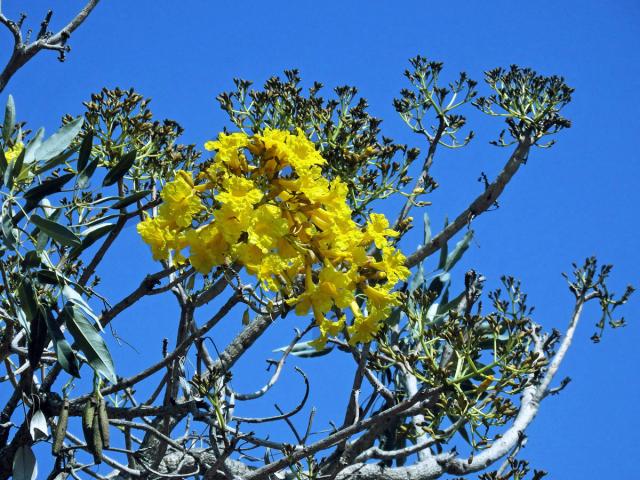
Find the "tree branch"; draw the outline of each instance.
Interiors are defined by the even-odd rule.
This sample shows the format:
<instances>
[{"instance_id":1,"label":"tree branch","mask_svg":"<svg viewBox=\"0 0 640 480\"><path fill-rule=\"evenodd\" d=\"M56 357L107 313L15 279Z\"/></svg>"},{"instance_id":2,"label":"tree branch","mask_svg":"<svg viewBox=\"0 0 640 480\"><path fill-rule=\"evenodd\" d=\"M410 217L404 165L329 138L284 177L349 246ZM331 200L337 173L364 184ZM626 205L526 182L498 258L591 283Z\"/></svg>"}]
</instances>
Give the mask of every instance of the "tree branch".
<instances>
[{"instance_id":1,"label":"tree branch","mask_svg":"<svg viewBox=\"0 0 640 480\"><path fill-rule=\"evenodd\" d=\"M58 32L52 35L42 34L33 42L27 45L24 44L19 24L13 22L0 13L0 23L6 26L12 34L14 38L14 46L11 56L0 75L0 93L4 90L9 81L14 74L41 50L54 50L59 52L61 60L64 60L64 55L69 49L66 43L73 32L82 24L97 5L100 0L89 0L79 13L63 28Z\"/></svg>"},{"instance_id":2,"label":"tree branch","mask_svg":"<svg viewBox=\"0 0 640 480\"><path fill-rule=\"evenodd\" d=\"M516 173L521 165L526 161L532 142L530 138L526 137L520 141L517 147L500 173L494 182L489 185L486 190L475 199L463 212L458 215L454 221L445 228L427 244L419 248L407 258L405 265L410 268L415 266L430 255L437 251L445 245L447 241L469 224L472 220L492 206Z\"/></svg>"}]
</instances>

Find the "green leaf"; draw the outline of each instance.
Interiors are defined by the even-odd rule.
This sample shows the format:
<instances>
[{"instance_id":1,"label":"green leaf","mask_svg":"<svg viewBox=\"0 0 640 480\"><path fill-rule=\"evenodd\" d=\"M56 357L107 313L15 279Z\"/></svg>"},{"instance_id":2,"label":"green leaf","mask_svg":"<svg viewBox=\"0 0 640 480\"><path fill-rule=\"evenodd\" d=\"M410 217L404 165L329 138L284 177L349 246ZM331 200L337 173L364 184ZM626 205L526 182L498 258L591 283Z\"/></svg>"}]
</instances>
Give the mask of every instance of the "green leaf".
<instances>
[{"instance_id":1,"label":"green leaf","mask_svg":"<svg viewBox=\"0 0 640 480\"><path fill-rule=\"evenodd\" d=\"M8 163L6 159L5 154L2 148L0 148L0 187L3 185L4 181L4 174L8 166Z\"/></svg>"},{"instance_id":2,"label":"green leaf","mask_svg":"<svg viewBox=\"0 0 640 480\"><path fill-rule=\"evenodd\" d=\"M17 308L16 314L18 321L21 326L25 331L28 337L30 334L30 325L26 318L26 316L24 312L21 308Z\"/></svg>"},{"instance_id":3,"label":"green leaf","mask_svg":"<svg viewBox=\"0 0 640 480\"><path fill-rule=\"evenodd\" d=\"M50 270L46 269L42 269L36 272L36 277L38 281L45 284L54 285L59 285L60 281L56 273Z\"/></svg>"},{"instance_id":4,"label":"green leaf","mask_svg":"<svg viewBox=\"0 0 640 480\"><path fill-rule=\"evenodd\" d=\"M24 149L25 153L25 158L24 162L28 165L32 163L36 159L35 155L38 150L42 144L42 140L45 132L44 128L40 128ZM16 172L20 173L20 170L16 169Z\"/></svg>"},{"instance_id":5,"label":"green leaf","mask_svg":"<svg viewBox=\"0 0 640 480\"><path fill-rule=\"evenodd\" d=\"M425 280L424 275L424 268L422 263L420 263L415 274L412 277L409 283L408 290L409 294L413 293L418 287L422 286Z\"/></svg>"},{"instance_id":6,"label":"green leaf","mask_svg":"<svg viewBox=\"0 0 640 480\"><path fill-rule=\"evenodd\" d=\"M445 242L440 251L440 256L439 260L438 269L442 270L445 267L448 254L448 244ZM446 220L445 218L445 222L444 229L445 227L445 230L449 223L447 218Z\"/></svg>"},{"instance_id":7,"label":"green leaf","mask_svg":"<svg viewBox=\"0 0 640 480\"><path fill-rule=\"evenodd\" d=\"M433 292L435 296L433 297L435 298L439 297L442 292L447 285L450 280L450 274L446 272L436 276L429 285L428 290L429 292Z\"/></svg>"},{"instance_id":8,"label":"green leaf","mask_svg":"<svg viewBox=\"0 0 640 480\"><path fill-rule=\"evenodd\" d=\"M2 242L4 246L13 247L15 244L17 237L16 235L12 218L11 211L7 209L3 209L2 217L0 220L0 229L2 233L4 241Z\"/></svg>"},{"instance_id":9,"label":"green leaf","mask_svg":"<svg viewBox=\"0 0 640 480\"><path fill-rule=\"evenodd\" d=\"M319 350L314 347L310 347L306 349L296 351L296 352L291 351L291 355L301 358L312 358L324 356L328 354L333 350L333 346L326 346Z\"/></svg>"},{"instance_id":10,"label":"green leaf","mask_svg":"<svg viewBox=\"0 0 640 480\"><path fill-rule=\"evenodd\" d=\"M82 170L78 176L76 187L80 189L84 189L89 183L90 179L94 173L99 163L99 159L95 159L88 163L86 167Z\"/></svg>"},{"instance_id":11,"label":"green leaf","mask_svg":"<svg viewBox=\"0 0 640 480\"><path fill-rule=\"evenodd\" d=\"M451 253L447 257L444 267L444 271L450 271L461 258L469 246L474 234L473 230L467 230L464 236L456 245Z\"/></svg>"},{"instance_id":12,"label":"green leaf","mask_svg":"<svg viewBox=\"0 0 640 480\"><path fill-rule=\"evenodd\" d=\"M98 317L94 313L91 308L82 297L79 293L70 286L69 285L65 285L62 290L63 295L65 300L65 303L69 302L80 308L100 326Z\"/></svg>"},{"instance_id":13,"label":"green leaf","mask_svg":"<svg viewBox=\"0 0 640 480\"><path fill-rule=\"evenodd\" d=\"M290 354L301 358L309 358L323 356L329 353L333 350L333 346L326 346L322 349L318 350L312 344L313 341L306 341L304 342L299 342L291 349ZM286 346L273 350L275 352L283 352L287 350L290 346Z\"/></svg>"},{"instance_id":14,"label":"green leaf","mask_svg":"<svg viewBox=\"0 0 640 480\"><path fill-rule=\"evenodd\" d=\"M12 96L13 95L9 95L7 101L5 112L3 125L2 130L3 137L5 144L11 139L14 129L16 121L16 116L14 100Z\"/></svg>"},{"instance_id":15,"label":"green leaf","mask_svg":"<svg viewBox=\"0 0 640 480\"><path fill-rule=\"evenodd\" d=\"M18 287L18 297L22 308L26 316L27 321L30 323L38 314L38 303L31 283L28 277L25 277Z\"/></svg>"},{"instance_id":16,"label":"green leaf","mask_svg":"<svg viewBox=\"0 0 640 480\"><path fill-rule=\"evenodd\" d=\"M45 248L48 242L50 237L46 233L41 231L40 229L36 227L31 235L37 237L36 246L37 251L42 252ZM46 206L42 206L46 217L49 221L56 222L61 215L63 210L59 209L53 210L52 214L48 215ZM45 202L46 199L41 200L41 204Z\"/></svg>"},{"instance_id":17,"label":"green leaf","mask_svg":"<svg viewBox=\"0 0 640 480\"><path fill-rule=\"evenodd\" d=\"M81 239L66 227L60 224L34 214L30 218L31 222L38 226L42 232L46 234L51 238L63 245L72 246L76 246L81 244Z\"/></svg>"},{"instance_id":18,"label":"green leaf","mask_svg":"<svg viewBox=\"0 0 640 480\"><path fill-rule=\"evenodd\" d=\"M59 130L46 140L41 143L34 155L36 159L46 161L58 155L68 148L71 143L80 131L84 120L81 115L69 123L61 127Z\"/></svg>"},{"instance_id":19,"label":"green leaf","mask_svg":"<svg viewBox=\"0 0 640 480\"><path fill-rule=\"evenodd\" d=\"M47 327L49 334L53 341L57 359L61 367L70 374L75 377L80 378L79 367L79 363L77 357L68 341L66 340L62 331L56 320L50 313L46 317Z\"/></svg>"},{"instance_id":20,"label":"green leaf","mask_svg":"<svg viewBox=\"0 0 640 480\"><path fill-rule=\"evenodd\" d=\"M105 222L92 226L79 234L84 237L80 246L75 247L70 253L70 258L76 258L80 253L88 248L99 239L106 235L114 229L116 225L113 223Z\"/></svg>"},{"instance_id":21,"label":"green leaf","mask_svg":"<svg viewBox=\"0 0 640 480\"><path fill-rule=\"evenodd\" d=\"M95 372L101 374L111 382L116 383L117 381L112 358L104 341L96 329L86 318L81 309L69 303L64 308L64 310L67 328L73 337L79 349L83 352L86 357L88 362Z\"/></svg>"},{"instance_id":22,"label":"green leaf","mask_svg":"<svg viewBox=\"0 0 640 480\"><path fill-rule=\"evenodd\" d=\"M84 137L81 144L78 157L77 164L77 171L80 172L84 170L88 163L91 153L94 135L91 129Z\"/></svg>"},{"instance_id":23,"label":"green leaf","mask_svg":"<svg viewBox=\"0 0 640 480\"><path fill-rule=\"evenodd\" d=\"M133 165L136 159L137 154L136 150L132 150L125 154L124 154L117 164L110 169L105 176L103 182L103 186L109 186L114 184L120 180L129 170Z\"/></svg>"},{"instance_id":24,"label":"green leaf","mask_svg":"<svg viewBox=\"0 0 640 480\"><path fill-rule=\"evenodd\" d=\"M428 215L425 211L423 218L424 228L424 245L426 245L430 243L432 234L431 235L430 220Z\"/></svg>"},{"instance_id":25,"label":"green leaf","mask_svg":"<svg viewBox=\"0 0 640 480\"><path fill-rule=\"evenodd\" d=\"M124 208L148 195L152 190L141 190L143 191L136 192L128 196L121 199L113 204L110 208L115 209L119 209Z\"/></svg>"},{"instance_id":26,"label":"green leaf","mask_svg":"<svg viewBox=\"0 0 640 480\"><path fill-rule=\"evenodd\" d=\"M437 315L445 314L453 310L457 309L464 298L465 298L466 294L465 292L462 292L452 300L446 303L440 305L437 310Z\"/></svg>"},{"instance_id":27,"label":"green leaf","mask_svg":"<svg viewBox=\"0 0 640 480\"><path fill-rule=\"evenodd\" d=\"M114 223L105 222L93 226L80 233L80 235L86 237L83 241L83 246L85 241L86 240L91 239L94 241L103 236L110 231L115 227Z\"/></svg>"},{"instance_id":28,"label":"green leaf","mask_svg":"<svg viewBox=\"0 0 640 480\"><path fill-rule=\"evenodd\" d=\"M30 250L25 253L24 258L22 262L23 267L28 268L39 267L42 263L38 252L34 250Z\"/></svg>"},{"instance_id":29,"label":"green leaf","mask_svg":"<svg viewBox=\"0 0 640 480\"><path fill-rule=\"evenodd\" d=\"M74 173L70 173L57 177L48 179L25 192L24 199L29 203L35 206L40 200L47 196L60 192L66 183L74 177Z\"/></svg>"},{"instance_id":30,"label":"green leaf","mask_svg":"<svg viewBox=\"0 0 640 480\"><path fill-rule=\"evenodd\" d=\"M35 370L40 362L44 348L45 348L49 340L45 316L46 318L46 313L43 307L41 306L37 309L37 313L31 321L30 326L30 334L27 346L28 359L33 369Z\"/></svg>"},{"instance_id":31,"label":"green leaf","mask_svg":"<svg viewBox=\"0 0 640 480\"><path fill-rule=\"evenodd\" d=\"M25 445L23 445L17 448L13 461L12 470L12 475L14 480L36 480L38 476L37 462L34 454L30 447Z\"/></svg>"},{"instance_id":32,"label":"green leaf","mask_svg":"<svg viewBox=\"0 0 640 480\"><path fill-rule=\"evenodd\" d=\"M39 175L44 173L64 163L74 154L74 150L68 150L50 159L34 169L33 174ZM23 172L23 177L27 176Z\"/></svg>"}]
</instances>

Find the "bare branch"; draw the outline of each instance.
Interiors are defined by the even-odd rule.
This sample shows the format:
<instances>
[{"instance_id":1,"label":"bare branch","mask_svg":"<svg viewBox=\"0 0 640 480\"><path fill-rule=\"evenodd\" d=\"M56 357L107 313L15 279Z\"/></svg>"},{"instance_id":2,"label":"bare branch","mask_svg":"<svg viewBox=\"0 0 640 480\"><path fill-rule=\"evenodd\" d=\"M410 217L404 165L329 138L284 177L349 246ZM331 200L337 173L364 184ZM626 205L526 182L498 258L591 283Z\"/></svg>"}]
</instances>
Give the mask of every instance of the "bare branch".
<instances>
[{"instance_id":1,"label":"bare branch","mask_svg":"<svg viewBox=\"0 0 640 480\"><path fill-rule=\"evenodd\" d=\"M71 34L82 24L97 5L100 0L89 0L79 13L63 28L58 32L52 35L47 35L46 30L51 16L50 12L46 17L36 40L28 44L24 44L21 32L21 22L16 23L10 20L0 13L0 23L6 26L12 34L14 38L14 45L12 54L0 75L0 93L4 90L9 81L14 74L41 50L53 50L58 52L60 61L64 60L64 56L69 50L67 42ZM45 33L41 32L44 27Z\"/></svg>"},{"instance_id":2,"label":"bare branch","mask_svg":"<svg viewBox=\"0 0 640 480\"><path fill-rule=\"evenodd\" d=\"M527 137L520 141L520 142L503 169L494 182L489 185L486 190L475 199L463 212L458 215L454 221L438 234L427 244L419 248L407 258L406 265L410 268L415 266L427 257L444 246L446 242L465 227L476 217L491 207L518 170L521 165L526 161L531 145L531 139Z\"/></svg>"}]
</instances>

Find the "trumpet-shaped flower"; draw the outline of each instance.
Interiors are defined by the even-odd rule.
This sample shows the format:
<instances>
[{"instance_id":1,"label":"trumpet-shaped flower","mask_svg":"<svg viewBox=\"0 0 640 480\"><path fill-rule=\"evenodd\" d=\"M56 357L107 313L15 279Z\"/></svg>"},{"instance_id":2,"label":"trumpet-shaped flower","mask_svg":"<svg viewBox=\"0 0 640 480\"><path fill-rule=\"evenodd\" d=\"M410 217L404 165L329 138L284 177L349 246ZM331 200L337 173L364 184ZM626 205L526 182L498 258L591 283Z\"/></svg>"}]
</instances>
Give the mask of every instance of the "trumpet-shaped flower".
<instances>
[{"instance_id":1,"label":"trumpet-shaped flower","mask_svg":"<svg viewBox=\"0 0 640 480\"><path fill-rule=\"evenodd\" d=\"M203 207L202 203L194 187L191 174L183 171L178 171L174 180L167 183L161 193L161 197L163 202L159 209L159 216L163 218L169 223L181 227L187 227L191 226L193 216L201 211Z\"/></svg>"},{"instance_id":2,"label":"trumpet-shaped flower","mask_svg":"<svg viewBox=\"0 0 640 480\"><path fill-rule=\"evenodd\" d=\"M198 272L206 274L215 266L223 264L228 251L229 245L225 242L224 237L215 223L211 223L195 230L191 230L187 232L186 237L187 243L190 248L190 253L189 260L191 264Z\"/></svg>"},{"instance_id":3,"label":"trumpet-shaped flower","mask_svg":"<svg viewBox=\"0 0 640 480\"><path fill-rule=\"evenodd\" d=\"M375 245L379 250L388 245L387 237L397 237L399 233L389 228L389 223L386 217L382 214L372 213L365 229L365 240L368 244L373 241Z\"/></svg>"},{"instance_id":4,"label":"trumpet-shaped flower","mask_svg":"<svg viewBox=\"0 0 640 480\"><path fill-rule=\"evenodd\" d=\"M382 260L372 264L373 267L384 273L389 284L395 284L400 280L404 280L410 276L410 270L405 266L406 258L399 250L388 246L382 248Z\"/></svg>"}]
</instances>

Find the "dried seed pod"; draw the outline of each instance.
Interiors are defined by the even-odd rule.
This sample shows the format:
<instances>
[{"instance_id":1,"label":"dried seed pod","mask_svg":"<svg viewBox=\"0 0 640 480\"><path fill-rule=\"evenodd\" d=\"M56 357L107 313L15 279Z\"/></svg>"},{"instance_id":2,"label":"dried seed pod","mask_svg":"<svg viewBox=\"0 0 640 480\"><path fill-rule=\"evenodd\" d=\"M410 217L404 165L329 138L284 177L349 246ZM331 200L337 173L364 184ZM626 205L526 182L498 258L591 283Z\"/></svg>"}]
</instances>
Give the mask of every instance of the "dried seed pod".
<instances>
[{"instance_id":1,"label":"dried seed pod","mask_svg":"<svg viewBox=\"0 0 640 480\"><path fill-rule=\"evenodd\" d=\"M93 434L93 449L92 451L94 459L94 464L100 464L102 461L103 447L103 443L101 431L100 424L99 414L95 414L93 418L92 432Z\"/></svg>"},{"instance_id":2,"label":"dried seed pod","mask_svg":"<svg viewBox=\"0 0 640 480\"><path fill-rule=\"evenodd\" d=\"M87 402L84 409L82 419L82 427L85 441L90 452L93 453L95 449L93 440L94 440L93 424L96 411L96 403L94 398L90 398Z\"/></svg>"},{"instance_id":3,"label":"dried seed pod","mask_svg":"<svg viewBox=\"0 0 640 480\"><path fill-rule=\"evenodd\" d=\"M68 423L69 407L69 402L66 398L63 403L62 408L60 412L58 422L54 434L54 440L52 446L52 454L57 456L61 450L66 432Z\"/></svg>"},{"instance_id":4,"label":"dried seed pod","mask_svg":"<svg viewBox=\"0 0 640 480\"><path fill-rule=\"evenodd\" d=\"M98 401L98 416L101 436L103 447L108 449L110 446L109 419L106 407L106 403L104 397L100 397Z\"/></svg>"}]
</instances>

